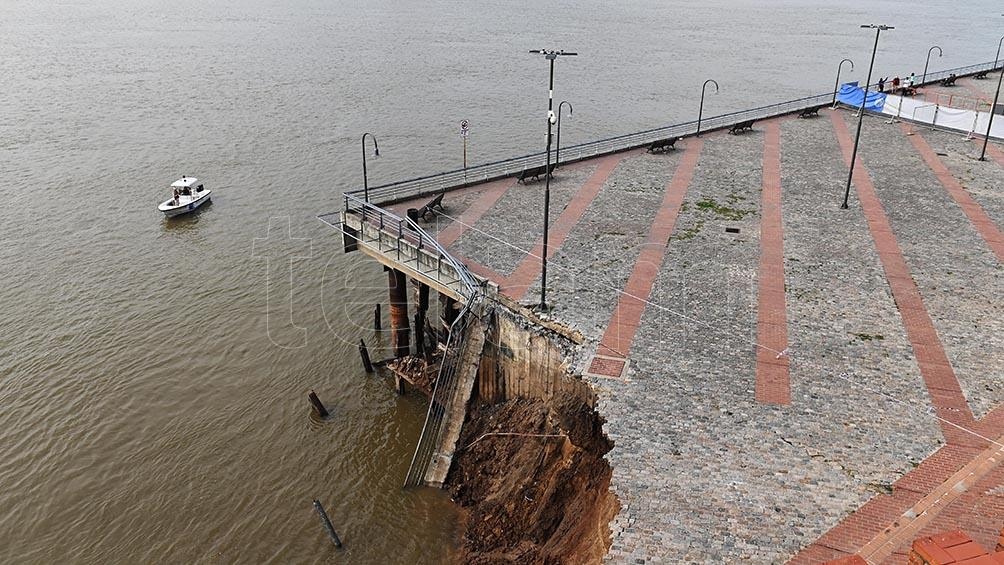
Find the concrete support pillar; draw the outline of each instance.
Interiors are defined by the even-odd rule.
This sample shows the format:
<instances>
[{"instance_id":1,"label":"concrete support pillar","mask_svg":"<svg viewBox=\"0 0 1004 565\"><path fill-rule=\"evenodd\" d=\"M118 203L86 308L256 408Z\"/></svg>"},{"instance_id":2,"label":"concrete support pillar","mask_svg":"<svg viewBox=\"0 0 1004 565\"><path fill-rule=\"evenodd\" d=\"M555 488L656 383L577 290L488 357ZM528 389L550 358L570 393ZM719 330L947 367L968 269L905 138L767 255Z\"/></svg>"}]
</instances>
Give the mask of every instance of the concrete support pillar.
<instances>
[{"instance_id":1,"label":"concrete support pillar","mask_svg":"<svg viewBox=\"0 0 1004 565\"><path fill-rule=\"evenodd\" d=\"M395 357L403 357L409 355L410 343L410 330L408 312L408 302L407 279L405 274L394 269L387 269L388 277L392 347Z\"/></svg>"}]
</instances>

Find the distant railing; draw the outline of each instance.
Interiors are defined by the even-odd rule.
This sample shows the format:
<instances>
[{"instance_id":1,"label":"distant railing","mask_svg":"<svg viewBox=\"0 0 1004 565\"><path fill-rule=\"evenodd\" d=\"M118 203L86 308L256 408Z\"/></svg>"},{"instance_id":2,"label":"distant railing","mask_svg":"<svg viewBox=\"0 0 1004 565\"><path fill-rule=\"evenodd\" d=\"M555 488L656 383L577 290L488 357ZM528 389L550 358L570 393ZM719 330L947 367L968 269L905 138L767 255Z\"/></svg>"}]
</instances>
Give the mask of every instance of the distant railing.
<instances>
[{"instance_id":1,"label":"distant railing","mask_svg":"<svg viewBox=\"0 0 1004 565\"><path fill-rule=\"evenodd\" d=\"M515 175L525 169L545 165L545 151L522 156L381 185L369 188L370 201L379 204L388 204ZM683 137L696 133L696 120L680 123L561 148L562 162L567 163L644 146L654 141L671 137ZM734 124L749 120L760 120L793 113L809 108L827 105L833 100L834 92L829 92L751 109L727 113L702 120L702 132L729 127ZM960 77L987 70L994 70L994 61L929 73L925 85L937 82L953 73ZM347 194L362 198L363 189L351 190Z\"/></svg>"}]
</instances>

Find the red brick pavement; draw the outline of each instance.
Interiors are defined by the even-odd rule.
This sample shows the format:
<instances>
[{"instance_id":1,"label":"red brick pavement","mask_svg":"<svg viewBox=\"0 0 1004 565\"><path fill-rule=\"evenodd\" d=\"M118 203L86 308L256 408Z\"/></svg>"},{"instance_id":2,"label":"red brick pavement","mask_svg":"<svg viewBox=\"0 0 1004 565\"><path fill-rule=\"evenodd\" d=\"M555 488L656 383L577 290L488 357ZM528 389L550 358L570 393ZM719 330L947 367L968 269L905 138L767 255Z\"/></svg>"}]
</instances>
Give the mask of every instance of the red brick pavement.
<instances>
[{"instance_id":1,"label":"red brick pavement","mask_svg":"<svg viewBox=\"0 0 1004 565\"><path fill-rule=\"evenodd\" d=\"M609 322L598 349L598 355L626 358L635 335L656 277L660 270L668 240L673 231L683 200L692 180L703 146L703 140L689 137L683 149L684 155L667 188L663 201L652 223L644 244ZM602 364L594 360L589 372L598 374Z\"/></svg>"},{"instance_id":2,"label":"red brick pavement","mask_svg":"<svg viewBox=\"0 0 1004 565\"><path fill-rule=\"evenodd\" d=\"M582 217L613 171L623 159L638 152L632 151L607 156L599 159L597 168L578 191L559 217L549 228L548 260L559 249L573 228ZM541 257L543 253L543 242L542 237L502 285L504 293L516 300L521 300L525 295L529 287L537 277L540 271Z\"/></svg>"},{"instance_id":3,"label":"red brick pavement","mask_svg":"<svg viewBox=\"0 0 1004 565\"><path fill-rule=\"evenodd\" d=\"M1004 236L991 219L960 183L953 176L931 147L920 134L908 136L914 148L922 157L948 193L963 211L981 236L1000 261L1004 261ZM909 134L912 130L905 124L900 124L905 134Z\"/></svg>"},{"instance_id":4,"label":"red brick pavement","mask_svg":"<svg viewBox=\"0 0 1004 565\"><path fill-rule=\"evenodd\" d=\"M788 347L786 311L782 211L781 196L780 125L777 120L766 124L763 164L761 227L761 252L759 272L758 309L756 357L756 378L755 397L758 402L774 404L790 404L790 392L789 360L787 355L778 355Z\"/></svg>"}]
</instances>

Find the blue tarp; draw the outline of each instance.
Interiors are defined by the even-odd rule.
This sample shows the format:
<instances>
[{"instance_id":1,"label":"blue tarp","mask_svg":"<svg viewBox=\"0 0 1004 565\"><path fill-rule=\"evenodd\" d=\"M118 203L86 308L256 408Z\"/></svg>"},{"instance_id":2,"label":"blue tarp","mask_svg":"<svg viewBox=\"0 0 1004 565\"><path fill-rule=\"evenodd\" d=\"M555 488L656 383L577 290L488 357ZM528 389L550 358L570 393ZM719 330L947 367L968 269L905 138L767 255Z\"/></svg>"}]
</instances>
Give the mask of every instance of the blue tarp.
<instances>
[{"instance_id":1,"label":"blue tarp","mask_svg":"<svg viewBox=\"0 0 1004 565\"><path fill-rule=\"evenodd\" d=\"M838 95L838 100L843 103L856 107L860 107L862 102L863 89L859 87L857 82L852 82L841 85ZM881 111L885 104L886 94L876 92L868 90L865 110Z\"/></svg>"}]
</instances>

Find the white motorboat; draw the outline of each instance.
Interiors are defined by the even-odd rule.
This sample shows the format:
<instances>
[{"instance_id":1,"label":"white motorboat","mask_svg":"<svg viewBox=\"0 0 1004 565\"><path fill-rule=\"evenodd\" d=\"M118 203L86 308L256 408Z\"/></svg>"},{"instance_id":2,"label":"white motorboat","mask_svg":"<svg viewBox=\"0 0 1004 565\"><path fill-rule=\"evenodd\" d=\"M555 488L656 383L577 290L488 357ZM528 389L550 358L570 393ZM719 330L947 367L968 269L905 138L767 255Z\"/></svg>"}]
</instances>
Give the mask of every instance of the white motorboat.
<instances>
[{"instance_id":1,"label":"white motorboat","mask_svg":"<svg viewBox=\"0 0 1004 565\"><path fill-rule=\"evenodd\" d=\"M172 183L171 187L173 192L172 197L159 205L158 209L168 217L175 216L193 211L203 204L210 201L211 190L206 189L196 178L187 176Z\"/></svg>"}]
</instances>

